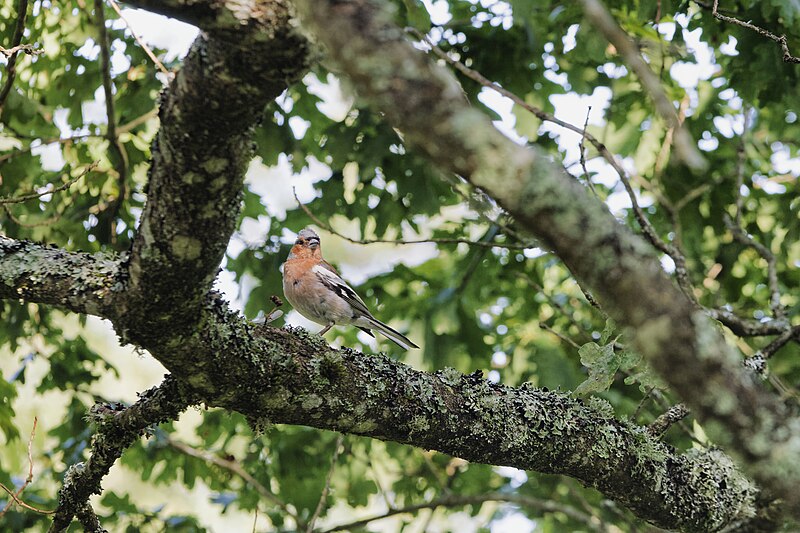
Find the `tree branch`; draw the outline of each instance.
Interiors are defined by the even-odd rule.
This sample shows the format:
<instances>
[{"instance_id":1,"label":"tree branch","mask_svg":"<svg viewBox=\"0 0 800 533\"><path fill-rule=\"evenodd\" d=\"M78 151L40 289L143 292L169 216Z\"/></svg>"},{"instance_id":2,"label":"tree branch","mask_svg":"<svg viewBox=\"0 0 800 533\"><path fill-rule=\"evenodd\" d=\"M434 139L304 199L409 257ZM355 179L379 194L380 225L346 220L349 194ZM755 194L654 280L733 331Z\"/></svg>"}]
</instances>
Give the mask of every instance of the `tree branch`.
<instances>
[{"instance_id":1,"label":"tree branch","mask_svg":"<svg viewBox=\"0 0 800 533\"><path fill-rule=\"evenodd\" d=\"M585 139L597 150L599 155L615 170L631 201L634 215L642 230L643 235L655 247L670 257L675 264L676 279L686 295L692 300L696 300L686 264L685 256L677 246L661 239L653 226L639 205L637 197L631 185L628 175L616 157L610 152L606 146L590 133L586 132L586 124L582 129L574 125L561 120L549 113L528 103L517 95L488 79L478 72L468 67L461 62L454 59L434 44L424 35L414 28L406 28L406 31L427 44L436 55L455 67L461 73L485 87L489 88L510 99L517 105L524 109L543 121L550 122L581 135L581 144ZM594 187L587 175L587 182L594 193ZM583 149L580 155L583 159Z\"/></svg>"},{"instance_id":2,"label":"tree branch","mask_svg":"<svg viewBox=\"0 0 800 533\"><path fill-rule=\"evenodd\" d=\"M54 305L79 313L92 314L112 319L118 315L114 305L118 300L118 295L124 285L125 272L121 262L126 258L99 253L67 252L55 247L49 247L25 241L19 241L0 235L0 298L17 300L21 299Z\"/></svg>"},{"instance_id":3,"label":"tree branch","mask_svg":"<svg viewBox=\"0 0 800 533\"><path fill-rule=\"evenodd\" d=\"M142 436L149 426L176 419L183 410L197 401L192 393L173 377L168 375L162 384L141 394L139 400L128 408L99 404L95 405L90 412L90 416L98 426L92 441L90 458L84 463L79 463L70 467L65 475L64 483L59 493L59 501L53 522L50 528L51 533L61 532L68 528L74 516L78 516L83 525L96 524L91 530L101 528L88 502L88 497L101 491L100 482L123 452Z\"/></svg>"},{"instance_id":4,"label":"tree branch","mask_svg":"<svg viewBox=\"0 0 800 533\"><path fill-rule=\"evenodd\" d=\"M57 192L66 190L79 180L97 167L97 161L85 167L86 168L76 176L70 179L65 183L59 186L44 191L7 198L0 198L0 205L4 205L24 202Z\"/></svg>"},{"instance_id":5,"label":"tree branch","mask_svg":"<svg viewBox=\"0 0 800 533\"><path fill-rule=\"evenodd\" d=\"M98 34L98 41L101 52L101 66L102 84L104 92L107 121L106 137L111 147L113 155L110 159L117 172L117 186L118 192L116 196L111 202L107 216L107 229L109 242L116 243L116 219L127 194L128 157L124 147L118 137L114 102L113 83L111 76L111 60L110 45L106 28L106 20L104 12L104 0L94 0L94 9Z\"/></svg>"},{"instance_id":6,"label":"tree branch","mask_svg":"<svg viewBox=\"0 0 800 533\"><path fill-rule=\"evenodd\" d=\"M320 337L299 330L287 331L265 326L253 326L228 309L222 300L211 294L202 307L204 324L181 342L193 348L194 369L182 379L201 386L199 400L213 406L236 410L255 420L304 425L367 436L440 451L475 462L508 466L576 477L633 510L639 516L662 527L704 532L756 512L753 487L719 451L696 452L678 455L641 428L605 415L601 402L587 405L562 393L542 391L528 387L517 389L489 383L479 375L465 376L451 369L428 375L381 355L367 357L352 350L331 350ZM98 481L107 462L72 469L65 483L65 495L94 484L75 484L72 478L90 470ZM32 302L43 296L59 306L44 283L26 294ZM120 315L114 322L123 328L126 317ZM57 271L71 270L70 263L59 265ZM121 442L120 438L105 439L101 442ZM0 280L6 266L0 260ZM161 338L169 339L169 332L161 331ZM153 355L160 359L162 351L154 350ZM137 436L127 432L128 441ZM105 431L101 418L100 433Z\"/></svg>"},{"instance_id":7,"label":"tree branch","mask_svg":"<svg viewBox=\"0 0 800 533\"><path fill-rule=\"evenodd\" d=\"M779 44L783 53L782 60L787 63L800 63L800 57L793 56L790 52L788 45L787 39L785 34L779 36L773 33L768 30L745 21L729 16L724 15L719 12L718 7L719 0L714 0L711 7L707 3L695 1L695 3L705 8L711 8L713 16L719 20L743 27L753 31Z\"/></svg>"},{"instance_id":8,"label":"tree branch","mask_svg":"<svg viewBox=\"0 0 800 533\"><path fill-rule=\"evenodd\" d=\"M689 413L688 409L682 404L678 404L671 407L648 426L648 432L655 437L659 437L665 433L671 426L686 417Z\"/></svg>"},{"instance_id":9,"label":"tree branch","mask_svg":"<svg viewBox=\"0 0 800 533\"><path fill-rule=\"evenodd\" d=\"M401 508L391 509L382 514L343 524L324 530L323 533L332 533L338 531L348 531L357 530L373 522L396 515L414 513L424 509L436 509L440 507L461 507L469 505L480 505L487 502L506 502L533 509L546 513L561 513L589 527L592 531L603 532L610 530L603 526L598 519L569 506L552 501L544 500L517 494L506 494L493 492L479 495L448 495L425 503L410 505Z\"/></svg>"},{"instance_id":10,"label":"tree branch","mask_svg":"<svg viewBox=\"0 0 800 533\"><path fill-rule=\"evenodd\" d=\"M655 103L656 110L662 117L673 131L673 142L678 156L687 166L696 171L704 171L709 165L700 153L688 130L681 125L678 115L674 106L667 96L659 80L642 57L634 44L599 0L580 0L585 12L590 21L606 38L616 49L635 73L643 87Z\"/></svg>"},{"instance_id":11,"label":"tree branch","mask_svg":"<svg viewBox=\"0 0 800 533\"><path fill-rule=\"evenodd\" d=\"M3 53L8 59L6 67L6 79L0 91L0 112L2 112L5 102L13 86L16 73L16 64L18 51L26 49L24 45L20 45L24 34L27 12L28 0L19 0L17 10L17 19L15 29L12 38L12 44L11 48L7 49L0 47Z\"/></svg>"},{"instance_id":12,"label":"tree branch","mask_svg":"<svg viewBox=\"0 0 800 533\"><path fill-rule=\"evenodd\" d=\"M405 40L401 30L393 26L388 15L367 0L339 3L298 1L302 22L327 46L332 58L348 76L363 98L384 113L391 124L401 130L408 144L423 152L442 169L460 175L495 198L518 222L553 249L587 289L594 291L610 315L627 328L635 344L706 426L714 440L737 454L745 467L775 495L786 498L786 508L800 517L800 495L795 489L800 480L800 464L794 458L800 455L800 420L790 414L784 404L741 367L741 355L728 346L713 324L669 280L650 247L615 220L604 205L589 196L584 187L567 176L538 149L517 146L493 128L488 118L464 103L460 87L447 71L431 63Z\"/></svg>"}]
</instances>

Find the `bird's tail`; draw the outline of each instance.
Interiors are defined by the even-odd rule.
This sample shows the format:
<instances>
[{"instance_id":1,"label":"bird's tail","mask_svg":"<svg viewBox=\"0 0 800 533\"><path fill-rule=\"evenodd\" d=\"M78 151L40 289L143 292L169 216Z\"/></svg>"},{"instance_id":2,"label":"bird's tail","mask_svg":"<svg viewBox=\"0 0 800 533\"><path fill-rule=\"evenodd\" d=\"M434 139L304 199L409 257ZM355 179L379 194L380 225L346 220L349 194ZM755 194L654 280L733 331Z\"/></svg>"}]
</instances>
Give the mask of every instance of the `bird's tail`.
<instances>
[{"instance_id":1,"label":"bird's tail","mask_svg":"<svg viewBox=\"0 0 800 533\"><path fill-rule=\"evenodd\" d=\"M406 351L412 348L420 348L406 337L389 326L379 321L373 317L369 317L370 325L386 337L394 342Z\"/></svg>"}]
</instances>

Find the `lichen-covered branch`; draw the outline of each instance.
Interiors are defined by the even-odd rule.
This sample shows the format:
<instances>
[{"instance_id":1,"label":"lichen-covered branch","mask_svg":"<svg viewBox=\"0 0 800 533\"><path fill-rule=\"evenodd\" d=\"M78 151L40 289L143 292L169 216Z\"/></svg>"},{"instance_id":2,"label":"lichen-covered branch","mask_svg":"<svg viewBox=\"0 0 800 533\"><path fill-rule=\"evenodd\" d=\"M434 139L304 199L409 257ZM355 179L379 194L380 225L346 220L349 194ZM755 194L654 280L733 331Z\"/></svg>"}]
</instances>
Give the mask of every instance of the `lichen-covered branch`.
<instances>
[{"instance_id":1,"label":"lichen-covered branch","mask_svg":"<svg viewBox=\"0 0 800 533\"><path fill-rule=\"evenodd\" d=\"M333 350L318 337L266 327L255 328L255 341L262 349L248 378L233 390L227 406L242 411L252 419L263 418L273 423L299 424L377 438L436 450L471 461L573 476L631 509L635 514L663 528L690 531L713 531L756 512L754 501L756 489L721 451L693 451L677 454L642 427L615 419L611 408L601 400L592 400L587 404L566 394L527 387L513 388L488 382L479 372L467 376L448 368L432 374L418 371L380 354L367 357L350 349Z\"/></svg>"},{"instance_id":2,"label":"lichen-covered branch","mask_svg":"<svg viewBox=\"0 0 800 533\"><path fill-rule=\"evenodd\" d=\"M125 273L122 260L117 256L99 253L95 254L65 251L56 247L49 247L34 243L16 240L0 235L0 299L26 300L50 304L79 313L92 314L110 318L115 316L114 305L124 285Z\"/></svg>"},{"instance_id":3,"label":"lichen-covered branch","mask_svg":"<svg viewBox=\"0 0 800 533\"><path fill-rule=\"evenodd\" d=\"M93 407L90 416L98 428L92 440L91 455L85 463L79 463L70 467L65 476L64 483L59 493L59 503L50 529L51 533L61 532L68 528L74 516L85 516L80 520L90 519L94 514L88 504L88 498L93 494L100 492L100 483L115 462L145 431L150 426L176 419L181 412L196 401L191 392L174 377L168 375L162 384L141 394L139 400L134 404L127 408L98 404Z\"/></svg>"},{"instance_id":4,"label":"lichen-covered branch","mask_svg":"<svg viewBox=\"0 0 800 533\"><path fill-rule=\"evenodd\" d=\"M741 367L741 355L727 345L713 323L678 290L663 271L653 249L616 221L604 206L554 164L538 149L517 146L492 127L490 119L466 104L456 80L444 69L434 64L406 41L403 32L392 23L390 12L366 0L343 3L297 1L303 24L326 45L331 57L352 82L361 96L382 112L393 125L402 131L408 144L426 154L440 168L460 175L489 193L524 226L556 252L581 282L597 295L610 315L626 326L637 347L684 400L718 443L729 448L758 480L787 502L785 508L800 517L800 493L795 489L800 480L800 420L790 414L784 404Z\"/></svg>"},{"instance_id":5,"label":"lichen-covered branch","mask_svg":"<svg viewBox=\"0 0 800 533\"><path fill-rule=\"evenodd\" d=\"M138 404L151 405L151 395L174 401L172 413L195 401L241 412L254 422L299 424L399 442L440 451L472 461L570 475L595 488L660 527L690 531L710 531L757 514L756 489L720 451L677 453L648 434L647 429L614 419L610 408L601 402L587 405L564 394L525 387L517 389L489 383L479 375L465 376L451 369L428 375L381 355L369 356L347 349L331 350L319 336L249 324L212 293L202 306L203 325L182 341L195 349L193 373L179 376L185 382L202 384L196 400L176 400L177 380L169 380L120 415L102 407L94 410L99 427L89 462L70 469L60 499L61 523L98 487L98 482L121 453L155 417L146 413L134 418ZM114 323L124 323L125 317L118 317ZM151 353L160 359L159 349Z\"/></svg>"}]
</instances>

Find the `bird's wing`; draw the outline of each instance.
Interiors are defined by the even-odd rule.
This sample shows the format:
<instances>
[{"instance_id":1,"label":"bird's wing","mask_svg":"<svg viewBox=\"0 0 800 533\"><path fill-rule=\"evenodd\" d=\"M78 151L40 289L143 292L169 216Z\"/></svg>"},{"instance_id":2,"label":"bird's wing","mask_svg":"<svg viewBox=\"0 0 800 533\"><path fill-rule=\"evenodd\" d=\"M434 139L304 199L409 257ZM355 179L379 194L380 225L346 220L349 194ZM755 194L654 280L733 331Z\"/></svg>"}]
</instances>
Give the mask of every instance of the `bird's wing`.
<instances>
[{"instance_id":1,"label":"bird's wing","mask_svg":"<svg viewBox=\"0 0 800 533\"><path fill-rule=\"evenodd\" d=\"M312 270L323 285L344 300L359 314L363 316L372 318L371 314L363 301L357 294L325 261L314 266Z\"/></svg>"}]
</instances>

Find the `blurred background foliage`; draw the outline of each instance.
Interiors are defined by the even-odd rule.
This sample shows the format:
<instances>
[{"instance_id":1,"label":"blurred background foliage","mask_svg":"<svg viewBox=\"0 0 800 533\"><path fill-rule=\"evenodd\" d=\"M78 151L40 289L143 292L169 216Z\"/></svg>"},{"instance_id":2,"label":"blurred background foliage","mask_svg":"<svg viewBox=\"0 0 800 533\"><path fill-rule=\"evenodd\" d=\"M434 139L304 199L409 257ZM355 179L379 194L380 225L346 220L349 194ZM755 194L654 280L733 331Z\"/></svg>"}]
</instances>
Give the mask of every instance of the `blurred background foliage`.
<instances>
[{"instance_id":1,"label":"blurred background foliage","mask_svg":"<svg viewBox=\"0 0 800 533\"><path fill-rule=\"evenodd\" d=\"M282 294L279 270L297 230L311 224L321 231L325 253L354 283L377 317L405 331L423 350L406 353L346 328L336 328L326 339L366 351L384 350L419 369L479 370L491 380L602 396L619 416L645 425L678 401L626 346L625 336L587 297L555 255L542 248L488 199L456 178L443 175L403 145L402 133L391 128L377 111L364 108L325 62L265 109L244 196L240 228L232 240L219 288L249 317L270 309L269 296ZM572 105L592 133L623 161L645 212L660 237L683 250L697 300L757 321L772 318L765 257L734 238L724 219L740 214L742 229L775 254L781 303L789 320L797 324L800 206L797 193L800 85L797 66L783 63L779 46L751 31L715 20L703 3L666 0L615 1L612 13L647 58L710 164L708 172L694 175L671 156L668 130L636 79L573 2L439 0L433 4L397 0L397 23L423 32L447 54L535 106L557 115ZM571 479L475 464L395 444L298 427L274 426L257 433L240 416L211 409L188 411L177 423L164 425L126 452L98 500L103 525L113 531L197 531L229 528L294 529L318 512L320 530L411 506L424 508L352 528L388 531L516 531L649 530L628 512ZM71 250L110 253L128 250L145 198L150 144L157 130L157 99L167 77L150 59L109 4L105 9L110 47L117 152L109 135L97 14L85 0L30 1L23 40L42 53L19 55L14 82L0 108L0 199L45 192L75 179L71 187L27 201L0 204L0 232L11 237L46 242ZM163 369L152 359L118 347L106 321L70 316L37 304L2 301L0 313L0 482L12 489L23 486L29 470L28 443L34 415L40 417L31 451L34 476L21 495L30 506L52 510L65 467L85 458L92 431L83 417L94 401L134 401L136 392L157 384ZM579 163L580 137L546 124L522 107L501 102L487 88L454 70L471 104L487 113L520 142L537 143L604 200L623 223L640 232L621 182L587 142L585 167ZM790 49L800 54L800 8L796 2L723 1L723 12L787 36ZM788 343L769 362L770 383L795 402L800 374L798 344ZM45 530L48 517L13 505L0 519L3 530ZM688 419L668 432L665 440L679 449L709 445L699 425ZM0 44L10 48L20 3L0 5ZM765 346L771 338L739 337L725 331L746 356ZM356 244L330 232L331 228L354 240L435 240L424 244ZM168 50L153 49L167 70L178 70L181 60ZM479 500L490 492L518 503ZM453 504L456 496L475 496L470 504ZM9 83L9 70L2 67L0 86ZM308 325L291 312L287 321ZM548 511L530 502L554 503Z\"/></svg>"}]
</instances>

